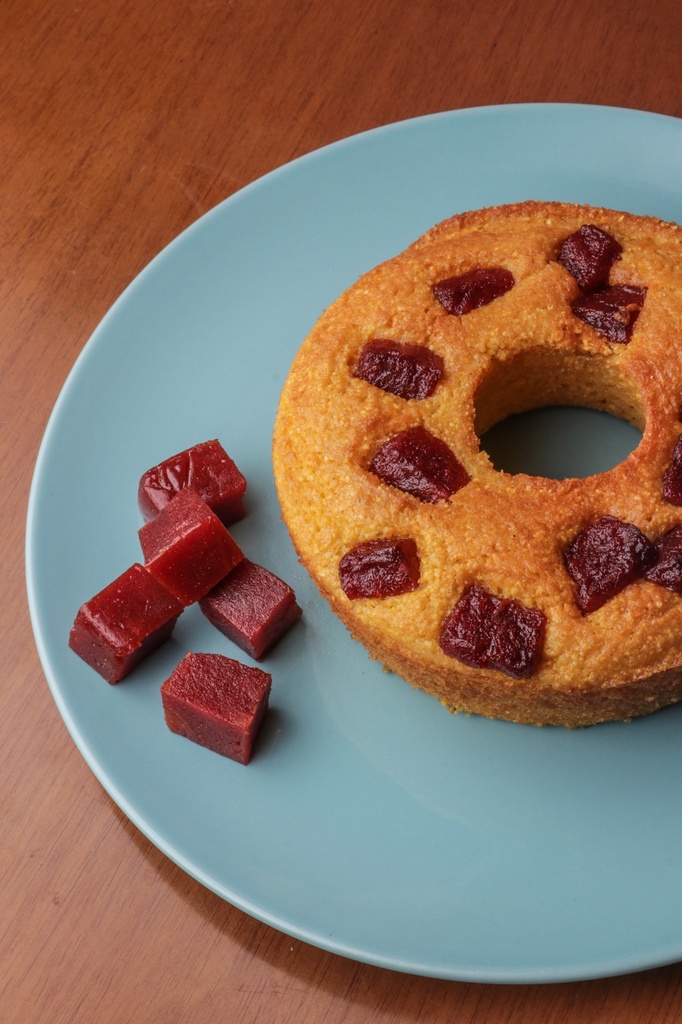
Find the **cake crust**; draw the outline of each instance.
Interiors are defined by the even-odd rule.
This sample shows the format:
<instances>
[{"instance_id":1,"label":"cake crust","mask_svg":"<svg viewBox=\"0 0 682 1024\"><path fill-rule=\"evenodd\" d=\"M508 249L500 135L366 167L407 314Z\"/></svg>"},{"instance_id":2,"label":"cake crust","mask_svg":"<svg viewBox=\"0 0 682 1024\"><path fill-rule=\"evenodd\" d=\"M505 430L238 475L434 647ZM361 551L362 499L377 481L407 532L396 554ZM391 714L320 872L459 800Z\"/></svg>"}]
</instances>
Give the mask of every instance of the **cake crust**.
<instances>
[{"instance_id":1,"label":"cake crust","mask_svg":"<svg viewBox=\"0 0 682 1024\"><path fill-rule=\"evenodd\" d=\"M402 253L366 273L323 314L297 353L282 392L273 437L274 474L283 515L298 555L333 610L372 657L453 709L526 723L577 726L646 714L682 698L682 596L640 579L585 616L578 608L561 553L577 532L604 515L633 523L652 540L682 522L682 509L663 500L661 482L682 426L682 228L653 218L574 204L527 202L460 214L434 226ZM640 444L623 462L604 473L581 479L555 480L495 470L478 439L490 426L514 412L565 403L603 409L632 422L643 432ZM530 678L515 679L498 670L469 667L444 653L438 642L442 623L465 588L472 584L545 613L546 629L542 659ZM646 299L628 344L614 344L572 313L571 304L581 293L576 280L556 258L563 240L586 223L597 226L616 238L624 250L610 271L610 284L646 288ZM387 484L368 469L376 447L397 433L421 425L446 442L468 474L469 482L445 501L430 504ZM353 546L375 538L413 538L421 561L420 585L410 592L384 598L348 599L339 583L339 562ZM426 346L443 360L444 372L432 396L406 400L353 375L361 349L373 337ZM476 267L505 266L514 276L514 288L466 316L450 316L433 296L433 283Z\"/></svg>"}]
</instances>

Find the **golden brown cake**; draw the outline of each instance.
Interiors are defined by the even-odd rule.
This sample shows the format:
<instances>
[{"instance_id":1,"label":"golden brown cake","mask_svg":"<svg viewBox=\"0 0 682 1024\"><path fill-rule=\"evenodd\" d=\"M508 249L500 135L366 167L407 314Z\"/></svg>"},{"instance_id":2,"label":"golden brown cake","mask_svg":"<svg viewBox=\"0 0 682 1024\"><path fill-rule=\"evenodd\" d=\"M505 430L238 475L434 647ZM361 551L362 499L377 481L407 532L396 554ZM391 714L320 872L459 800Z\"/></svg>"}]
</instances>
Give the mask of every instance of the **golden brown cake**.
<instances>
[{"instance_id":1,"label":"golden brown cake","mask_svg":"<svg viewBox=\"0 0 682 1024\"><path fill-rule=\"evenodd\" d=\"M529 202L462 214L437 225L401 254L367 273L326 311L300 348L283 389L274 432L274 469L283 515L299 557L332 608L373 657L450 708L525 723L576 726L643 715L682 697L682 440L682 228L659 220L577 205ZM607 472L582 479L558 480L497 471L478 440L496 421L530 408L568 404L604 409L635 424L644 436L630 456Z\"/></svg>"}]
</instances>

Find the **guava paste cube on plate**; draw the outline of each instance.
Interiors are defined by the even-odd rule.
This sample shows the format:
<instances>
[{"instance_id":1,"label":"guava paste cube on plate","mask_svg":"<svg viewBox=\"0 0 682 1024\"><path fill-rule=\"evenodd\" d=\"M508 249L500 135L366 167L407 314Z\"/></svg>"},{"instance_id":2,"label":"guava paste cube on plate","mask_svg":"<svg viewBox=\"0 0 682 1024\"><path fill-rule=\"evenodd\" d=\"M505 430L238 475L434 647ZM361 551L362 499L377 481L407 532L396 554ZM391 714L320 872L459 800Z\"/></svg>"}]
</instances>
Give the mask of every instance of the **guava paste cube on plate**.
<instances>
[{"instance_id":1,"label":"guava paste cube on plate","mask_svg":"<svg viewBox=\"0 0 682 1024\"><path fill-rule=\"evenodd\" d=\"M151 573L186 606L202 597L234 568L243 558L242 552L226 528L201 497L191 488L185 488L178 493L154 519L144 525L138 532L146 566Z\"/></svg>"},{"instance_id":2,"label":"guava paste cube on plate","mask_svg":"<svg viewBox=\"0 0 682 1024\"><path fill-rule=\"evenodd\" d=\"M115 684L126 676L132 669L170 637L183 606L143 565L136 563L127 570L79 609L69 636L69 647L110 683Z\"/></svg>"},{"instance_id":3,"label":"guava paste cube on plate","mask_svg":"<svg viewBox=\"0 0 682 1024\"><path fill-rule=\"evenodd\" d=\"M476 267L462 274L444 279L433 285L432 292L448 314L461 316L490 303L510 290L515 285L515 279L508 269L500 267L490 267L486 268Z\"/></svg>"},{"instance_id":4,"label":"guava paste cube on plate","mask_svg":"<svg viewBox=\"0 0 682 1024\"><path fill-rule=\"evenodd\" d=\"M563 240L558 256L558 261L569 271L583 291L593 291L602 286L607 284L611 268L614 262L622 257L622 246L613 236L593 224L586 224Z\"/></svg>"},{"instance_id":5,"label":"guava paste cube on plate","mask_svg":"<svg viewBox=\"0 0 682 1024\"><path fill-rule=\"evenodd\" d=\"M583 614L595 611L629 585L642 577L657 559L654 544L633 524L605 515L580 531L564 550L563 557L565 567L574 584L575 602Z\"/></svg>"},{"instance_id":6,"label":"guava paste cube on plate","mask_svg":"<svg viewBox=\"0 0 682 1024\"><path fill-rule=\"evenodd\" d=\"M358 543L341 558L339 565L339 580L345 595L351 600L362 598L383 598L401 595L415 590L419 584L421 567L416 542L411 538L379 538Z\"/></svg>"},{"instance_id":7,"label":"guava paste cube on plate","mask_svg":"<svg viewBox=\"0 0 682 1024\"><path fill-rule=\"evenodd\" d=\"M213 439L191 447L167 459L146 471L140 480L138 490L138 504L145 521L153 520L158 514L179 491L187 487L193 488L206 502L226 526L244 517L244 497L246 489L246 480L218 440Z\"/></svg>"},{"instance_id":8,"label":"guava paste cube on plate","mask_svg":"<svg viewBox=\"0 0 682 1024\"><path fill-rule=\"evenodd\" d=\"M273 573L244 558L238 565L199 602L201 610L210 622L228 638L256 660L261 659L302 614L291 587Z\"/></svg>"},{"instance_id":9,"label":"guava paste cube on plate","mask_svg":"<svg viewBox=\"0 0 682 1024\"><path fill-rule=\"evenodd\" d=\"M267 710L271 688L271 676L258 668L246 666L220 654L188 653L161 687L162 704L167 725L172 731L224 756L246 765L251 759L254 741Z\"/></svg>"},{"instance_id":10,"label":"guava paste cube on plate","mask_svg":"<svg viewBox=\"0 0 682 1024\"><path fill-rule=\"evenodd\" d=\"M412 495L425 503L435 503L446 500L471 480L468 473L445 442L422 426L415 426L399 433L385 441L376 452L369 466L370 471L389 485Z\"/></svg>"},{"instance_id":11,"label":"guava paste cube on plate","mask_svg":"<svg viewBox=\"0 0 682 1024\"><path fill-rule=\"evenodd\" d=\"M541 610L527 607L514 599L497 597L475 583L465 588L457 603L444 621L439 642L444 653L471 667L497 670L516 678L529 677L536 671L542 656L546 627L546 616Z\"/></svg>"}]
</instances>

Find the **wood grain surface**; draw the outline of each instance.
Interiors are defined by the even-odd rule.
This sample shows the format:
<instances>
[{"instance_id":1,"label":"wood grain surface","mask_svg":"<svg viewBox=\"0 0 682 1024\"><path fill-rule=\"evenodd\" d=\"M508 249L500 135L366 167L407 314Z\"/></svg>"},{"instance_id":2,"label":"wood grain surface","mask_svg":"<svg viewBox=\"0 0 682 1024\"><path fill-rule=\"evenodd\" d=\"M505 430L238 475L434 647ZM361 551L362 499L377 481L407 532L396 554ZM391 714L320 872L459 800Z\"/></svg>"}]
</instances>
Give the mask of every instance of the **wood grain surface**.
<instances>
[{"instance_id":1,"label":"wood grain surface","mask_svg":"<svg viewBox=\"0 0 682 1024\"><path fill-rule=\"evenodd\" d=\"M71 741L49 693L34 645L25 596L23 545L28 490L41 436L65 377L91 332L120 292L161 248L212 206L263 174L321 145L382 124L445 109L525 101L568 101L623 106L681 116L682 5L676 0L644 5L634 0L534 0L364 0L157 0L94 0L64 4L35 0L2 0L0 7L0 393L2 708L0 715L0 1020L1 1024L284 1022L291 1024L375 1024L391 1022L658 1024L682 1020L682 967L675 965L615 979L543 986L487 986L416 978L356 963L292 940L226 904L177 869L130 824L100 787Z\"/></svg>"}]
</instances>

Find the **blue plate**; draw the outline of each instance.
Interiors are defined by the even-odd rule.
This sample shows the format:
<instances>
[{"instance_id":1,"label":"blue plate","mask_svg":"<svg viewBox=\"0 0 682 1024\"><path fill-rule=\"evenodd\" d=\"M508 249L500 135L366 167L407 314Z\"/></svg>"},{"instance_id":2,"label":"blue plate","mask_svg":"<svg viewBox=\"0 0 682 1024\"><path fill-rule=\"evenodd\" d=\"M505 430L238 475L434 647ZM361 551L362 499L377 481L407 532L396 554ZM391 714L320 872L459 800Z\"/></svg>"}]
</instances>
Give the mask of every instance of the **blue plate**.
<instances>
[{"instance_id":1,"label":"blue plate","mask_svg":"<svg viewBox=\"0 0 682 1024\"><path fill-rule=\"evenodd\" d=\"M315 945L373 964L441 978L497 982L555 982L624 972L682 959L682 809L678 809L682 758L682 707L628 724L611 724L573 732L448 715L437 703L373 664L325 607L295 557L279 512L271 471L270 442L278 395L296 349L323 309L363 272L399 251L437 221L460 210L530 198L587 202L682 221L682 121L642 112L570 105L522 105L462 110L395 124L335 144L279 169L216 207L165 249L126 290L85 346L57 402L38 458L28 514L27 575L31 613L42 664L59 709L84 758L113 799L150 840L196 879L248 913ZM263 665L273 676L272 708L251 765L243 767L171 734L164 723L158 687L188 649L223 652L247 660L192 607L182 615L173 639L122 684L111 688L67 649L67 636L78 606L138 559L136 488L141 472L179 449L218 436L249 480L247 516L233 531L247 555L292 583L305 615Z\"/></svg>"}]
</instances>

